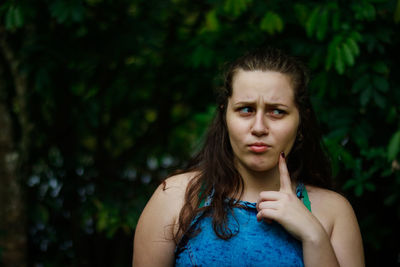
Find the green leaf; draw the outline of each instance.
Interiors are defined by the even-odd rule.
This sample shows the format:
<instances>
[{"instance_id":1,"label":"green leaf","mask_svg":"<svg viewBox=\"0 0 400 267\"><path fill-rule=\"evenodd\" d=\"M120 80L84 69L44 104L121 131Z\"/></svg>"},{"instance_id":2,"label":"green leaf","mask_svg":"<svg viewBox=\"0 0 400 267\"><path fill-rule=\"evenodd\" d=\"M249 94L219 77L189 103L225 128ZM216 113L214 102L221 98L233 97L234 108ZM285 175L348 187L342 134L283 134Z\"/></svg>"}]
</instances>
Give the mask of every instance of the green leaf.
<instances>
[{"instance_id":1,"label":"green leaf","mask_svg":"<svg viewBox=\"0 0 400 267\"><path fill-rule=\"evenodd\" d=\"M372 130L370 128L369 124L365 121L358 121L351 131L351 136L350 138L356 143L358 147L363 148L369 147L368 146L368 141L371 135ZM367 151L370 153L366 153L366 157L371 155L370 151ZM361 150L362 154L363 150Z\"/></svg>"},{"instance_id":2,"label":"green leaf","mask_svg":"<svg viewBox=\"0 0 400 267\"><path fill-rule=\"evenodd\" d=\"M394 21L397 25L398 22L400 22L400 0L398 0L397 3L396 8L394 14Z\"/></svg>"},{"instance_id":3,"label":"green leaf","mask_svg":"<svg viewBox=\"0 0 400 267\"><path fill-rule=\"evenodd\" d=\"M398 117L398 115L397 110L395 106L391 106L393 107L390 107L387 113L386 122L391 124L395 122Z\"/></svg>"},{"instance_id":4,"label":"green leaf","mask_svg":"<svg viewBox=\"0 0 400 267\"><path fill-rule=\"evenodd\" d=\"M339 35L336 35L330 43L329 42L327 58L325 64L325 69L328 70L330 69L332 65L335 61L336 55L336 51L338 46L342 39L343 38Z\"/></svg>"},{"instance_id":5,"label":"green leaf","mask_svg":"<svg viewBox=\"0 0 400 267\"><path fill-rule=\"evenodd\" d=\"M234 17L237 17L242 14L246 10L248 6L252 1L253 0L226 0L224 6L224 11L228 13Z\"/></svg>"},{"instance_id":6,"label":"green leaf","mask_svg":"<svg viewBox=\"0 0 400 267\"><path fill-rule=\"evenodd\" d=\"M384 107L385 109L386 103L386 99L378 92L374 91L374 95L373 97L374 101L377 105L379 107L383 109Z\"/></svg>"},{"instance_id":7,"label":"green leaf","mask_svg":"<svg viewBox=\"0 0 400 267\"><path fill-rule=\"evenodd\" d=\"M263 18L260 24L260 28L265 31L266 31L271 35L272 35L276 32L281 32L283 29L283 22L280 16L277 14L273 12L267 12Z\"/></svg>"},{"instance_id":8,"label":"green leaf","mask_svg":"<svg viewBox=\"0 0 400 267\"><path fill-rule=\"evenodd\" d=\"M357 186L355 188L355 195L358 197L362 196L364 189L362 184L357 184Z\"/></svg>"},{"instance_id":9,"label":"green leaf","mask_svg":"<svg viewBox=\"0 0 400 267\"><path fill-rule=\"evenodd\" d=\"M332 65L334 60L334 56L335 54L333 49L330 49L328 48L327 56L325 64L325 68L326 70L330 70L330 69Z\"/></svg>"},{"instance_id":10,"label":"green leaf","mask_svg":"<svg viewBox=\"0 0 400 267\"><path fill-rule=\"evenodd\" d=\"M200 45L196 47L192 54L192 63L194 67L205 66L207 66L206 67L210 65L213 59L214 55L213 51L207 47L203 46L204 45Z\"/></svg>"},{"instance_id":11,"label":"green leaf","mask_svg":"<svg viewBox=\"0 0 400 267\"><path fill-rule=\"evenodd\" d=\"M357 79L356 81L353 85L352 90L353 93L356 93L362 90L367 87L370 83L370 79L368 75L366 74Z\"/></svg>"},{"instance_id":12,"label":"green leaf","mask_svg":"<svg viewBox=\"0 0 400 267\"><path fill-rule=\"evenodd\" d=\"M302 4L295 4L293 8L297 18L301 25L303 25L305 27L307 22L307 18L308 10L306 6Z\"/></svg>"},{"instance_id":13,"label":"green leaf","mask_svg":"<svg viewBox=\"0 0 400 267\"><path fill-rule=\"evenodd\" d=\"M352 38L347 38L346 42L349 48L350 50L351 48L352 54L354 54L355 56L359 55L359 48L356 41Z\"/></svg>"},{"instance_id":14,"label":"green leaf","mask_svg":"<svg viewBox=\"0 0 400 267\"><path fill-rule=\"evenodd\" d=\"M351 189L349 188L355 187L355 186L357 183L358 182L354 179L349 179L349 181L348 179L344 185L343 184L343 189L346 190Z\"/></svg>"},{"instance_id":15,"label":"green leaf","mask_svg":"<svg viewBox=\"0 0 400 267\"><path fill-rule=\"evenodd\" d=\"M388 67L384 62L380 61L372 65L373 70L378 73L381 74L387 74L389 72L389 68Z\"/></svg>"},{"instance_id":16,"label":"green leaf","mask_svg":"<svg viewBox=\"0 0 400 267\"><path fill-rule=\"evenodd\" d=\"M335 31L339 30L340 26L340 12L334 12L332 16L332 29Z\"/></svg>"},{"instance_id":17,"label":"green leaf","mask_svg":"<svg viewBox=\"0 0 400 267\"><path fill-rule=\"evenodd\" d=\"M350 34L351 39L354 39L356 41L362 41L363 39L362 35L358 32L356 31L352 31Z\"/></svg>"},{"instance_id":18,"label":"green leaf","mask_svg":"<svg viewBox=\"0 0 400 267\"><path fill-rule=\"evenodd\" d=\"M308 37L312 37L313 34L318 25L317 24L319 14L320 10L320 7L318 6L316 7L315 7L306 23L306 32Z\"/></svg>"},{"instance_id":19,"label":"green leaf","mask_svg":"<svg viewBox=\"0 0 400 267\"><path fill-rule=\"evenodd\" d=\"M58 23L73 22L78 22L82 21L84 14L85 10L81 2L79 1L75 1L71 2L62 0L57 0L51 3L50 6L50 12L52 16L56 19Z\"/></svg>"},{"instance_id":20,"label":"green leaf","mask_svg":"<svg viewBox=\"0 0 400 267\"><path fill-rule=\"evenodd\" d=\"M397 156L399 154L400 148L400 130L393 135L389 142L387 156L389 161L393 161Z\"/></svg>"},{"instance_id":21,"label":"green leaf","mask_svg":"<svg viewBox=\"0 0 400 267\"><path fill-rule=\"evenodd\" d=\"M362 107L365 107L368 103L372 95L373 90L371 85L368 85L362 92L360 96L360 102Z\"/></svg>"},{"instance_id":22,"label":"green leaf","mask_svg":"<svg viewBox=\"0 0 400 267\"><path fill-rule=\"evenodd\" d=\"M8 10L5 17L5 23L6 29L10 30L14 28L14 18L13 7L11 6Z\"/></svg>"},{"instance_id":23,"label":"green leaf","mask_svg":"<svg viewBox=\"0 0 400 267\"><path fill-rule=\"evenodd\" d=\"M365 185L365 189L369 191L375 191L376 190L376 186L373 184L369 182L368 181Z\"/></svg>"},{"instance_id":24,"label":"green leaf","mask_svg":"<svg viewBox=\"0 0 400 267\"><path fill-rule=\"evenodd\" d=\"M10 6L5 16L5 25L7 30L14 30L23 26L24 22L24 21L21 10L19 6Z\"/></svg>"},{"instance_id":25,"label":"green leaf","mask_svg":"<svg viewBox=\"0 0 400 267\"><path fill-rule=\"evenodd\" d=\"M381 76L373 76L372 80L375 87L376 88L380 91L383 92L387 92L389 89L389 84L387 80Z\"/></svg>"},{"instance_id":26,"label":"green leaf","mask_svg":"<svg viewBox=\"0 0 400 267\"><path fill-rule=\"evenodd\" d=\"M395 204L399 196L398 194L393 194L389 195L389 196L385 198L384 203L385 205L389 206Z\"/></svg>"},{"instance_id":27,"label":"green leaf","mask_svg":"<svg viewBox=\"0 0 400 267\"><path fill-rule=\"evenodd\" d=\"M364 20L371 21L375 19L376 11L375 12L375 7L369 3L367 3L364 1L365 2L361 2L353 4L353 9L355 13L355 18L359 20Z\"/></svg>"},{"instance_id":28,"label":"green leaf","mask_svg":"<svg viewBox=\"0 0 400 267\"><path fill-rule=\"evenodd\" d=\"M368 3L365 6L365 17L366 19L371 21L375 19L376 13L375 7L372 5Z\"/></svg>"},{"instance_id":29,"label":"green leaf","mask_svg":"<svg viewBox=\"0 0 400 267\"><path fill-rule=\"evenodd\" d=\"M64 1L57 0L52 3L49 8L50 8L51 15L60 23L62 23L66 21L69 15L69 10Z\"/></svg>"},{"instance_id":30,"label":"green leaf","mask_svg":"<svg viewBox=\"0 0 400 267\"><path fill-rule=\"evenodd\" d=\"M158 115L157 114L156 110L152 109L148 109L150 110L146 110L145 115L146 121L150 122L151 123L155 121Z\"/></svg>"},{"instance_id":31,"label":"green leaf","mask_svg":"<svg viewBox=\"0 0 400 267\"><path fill-rule=\"evenodd\" d=\"M354 159L352 155L346 150L342 148L341 152L340 150L340 155L343 161L346 166L346 167L350 168L354 168L353 167L355 163L354 164Z\"/></svg>"},{"instance_id":32,"label":"green leaf","mask_svg":"<svg viewBox=\"0 0 400 267\"><path fill-rule=\"evenodd\" d=\"M340 47L336 47L335 60L335 67L337 71L339 74L343 74L345 70L345 65L344 63L342 49L341 51Z\"/></svg>"},{"instance_id":33,"label":"green leaf","mask_svg":"<svg viewBox=\"0 0 400 267\"><path fill-rule=\"evenodd\" d=\"M75 95L78 96L83 96L85 93L87 89L84 83L78 83L80 84L75 84L70 87L71 92Z\"/></svg>"},{"instance_id":34,"label":"green leaf","mask_svg":"<svg viewBox=\"0 0 400 267\"><path fill-rule=\"evenodd\" d=\"M353 66L354 64L354 57L349 47L346 43L343 43L342 46L343 55L346 62L349 66Z\"/></svg>"},{"instance_id":35,"label":"green leaf","mask_svg":"<svg viewBox=\"0 0 400 267\"><path fill-rule=\"evenodd\" d=\"M217 13L215 9L214 9L210 11L206 14L206 26L208 30L213 31L218 31L219 27L219 21L218 23Z\"/></svg>"},{"instance_id":36,"label":"green leaf","mask_svg":"<svg viewBox=\"0 0 400 267\"><path fill-rule=\"evenodd\" d=\"M15 26L17 28L19 28L23 26L23 18L21 10L17 5L14 10L14 14Z\"/></svg>"},{"instance_id":37,"label":"green leaf","mask_svg":"<svg viewBox=\"0 0 400 267\"><path fill-rule=\"evenodd\" d=\"M328 10L325 8L324 8L321 13L318 22L318 26L316 30L316 34L317 40L322 41L324 38L326 34L328 26Z\"/></svg>"}]
</instances>

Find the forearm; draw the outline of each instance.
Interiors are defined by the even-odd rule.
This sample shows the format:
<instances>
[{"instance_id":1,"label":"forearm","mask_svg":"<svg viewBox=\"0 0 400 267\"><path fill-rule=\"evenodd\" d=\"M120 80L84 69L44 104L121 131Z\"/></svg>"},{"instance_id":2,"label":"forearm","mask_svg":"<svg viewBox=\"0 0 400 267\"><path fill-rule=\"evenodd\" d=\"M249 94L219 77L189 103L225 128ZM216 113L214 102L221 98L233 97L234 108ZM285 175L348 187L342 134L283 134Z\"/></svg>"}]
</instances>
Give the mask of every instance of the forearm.
<instances>
[{"instance_id":1,"label":"forearm","mask_svg":"<svg viewBox=\"0 0 400 267\"><path fill-rule=\"evenodd\" d=\"M335 267L340 266L329 238L325 230L321 227L314 235L302 241L304 263L306 267L322 266L331 267Z\"/></svg>"}]
</instances>

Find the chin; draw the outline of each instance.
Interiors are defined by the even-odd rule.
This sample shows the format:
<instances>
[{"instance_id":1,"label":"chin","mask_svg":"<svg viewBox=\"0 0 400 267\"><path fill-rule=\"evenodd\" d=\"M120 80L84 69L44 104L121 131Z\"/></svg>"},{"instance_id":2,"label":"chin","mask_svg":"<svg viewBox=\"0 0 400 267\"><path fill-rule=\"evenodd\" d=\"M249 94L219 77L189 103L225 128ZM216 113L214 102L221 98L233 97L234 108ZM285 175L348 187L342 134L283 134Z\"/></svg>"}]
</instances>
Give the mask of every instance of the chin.
<instances>
[{"instance_id":1,"label":"chin","mask_svg":"<svg viewBox=\"0 0 400 267\"><path fill-rule=\"evenodd\" d=\"M257 172L264 172L268 171L272 169L277 165L275 164L276 165L272 164L249 164L247 167L251 170Z\"/></svg>"},{"instance_id":2,"label":"chin","mask_svg":"<svg viewBox=\"0 0 400 267\"><path fill-rule=\"evenodd\" d=\"M266 172L273 169L277 166L278 162L277 160L273 160L272 158L249 157L247 158L236 158L236 166L240 168L240 167L254 172Z\"/></svg>"}]
</instances>

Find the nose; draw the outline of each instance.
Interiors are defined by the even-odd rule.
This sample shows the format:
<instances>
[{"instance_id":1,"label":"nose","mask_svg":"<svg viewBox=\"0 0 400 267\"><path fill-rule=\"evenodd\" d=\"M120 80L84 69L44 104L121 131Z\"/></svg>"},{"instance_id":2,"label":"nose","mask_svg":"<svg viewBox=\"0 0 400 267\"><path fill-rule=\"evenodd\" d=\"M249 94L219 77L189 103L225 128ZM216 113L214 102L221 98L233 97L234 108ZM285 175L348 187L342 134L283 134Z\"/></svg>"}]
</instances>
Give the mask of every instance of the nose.
<instances>
[{"instance_id":1,"label":"nose","mask_svg":"<svg viewBox=\"0 0 400 267\"><path fill-rule=\"evenodd\" d=\"M267 121L265 117L263 112L257 112L256 116L254 118L253 124L251 129L251 133L256 136L258 137L269 134L268 133L268 128Z\"/></svg>"}]
</instances>

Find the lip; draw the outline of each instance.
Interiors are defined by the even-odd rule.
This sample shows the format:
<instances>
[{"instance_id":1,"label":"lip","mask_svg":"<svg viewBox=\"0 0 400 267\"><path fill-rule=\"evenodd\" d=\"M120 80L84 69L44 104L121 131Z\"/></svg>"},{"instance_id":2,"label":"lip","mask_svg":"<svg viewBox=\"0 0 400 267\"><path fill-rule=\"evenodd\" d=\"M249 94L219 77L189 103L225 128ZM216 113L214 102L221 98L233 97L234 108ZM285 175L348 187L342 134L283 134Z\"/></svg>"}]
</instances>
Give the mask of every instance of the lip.
<instances>
[{"instance_id":1,"label":"lip","mask_svg":"<svg viewBox=\"0 0 400 267\"><path fill-rule=\"evenodd\" d=\"M271 148L270 147L270 146L262 142L255 142L257 143L253 143L249 145L248 146L250 150L251 151L257 153L261 153L266 151Z\"/></svg>"}]
</instances>

